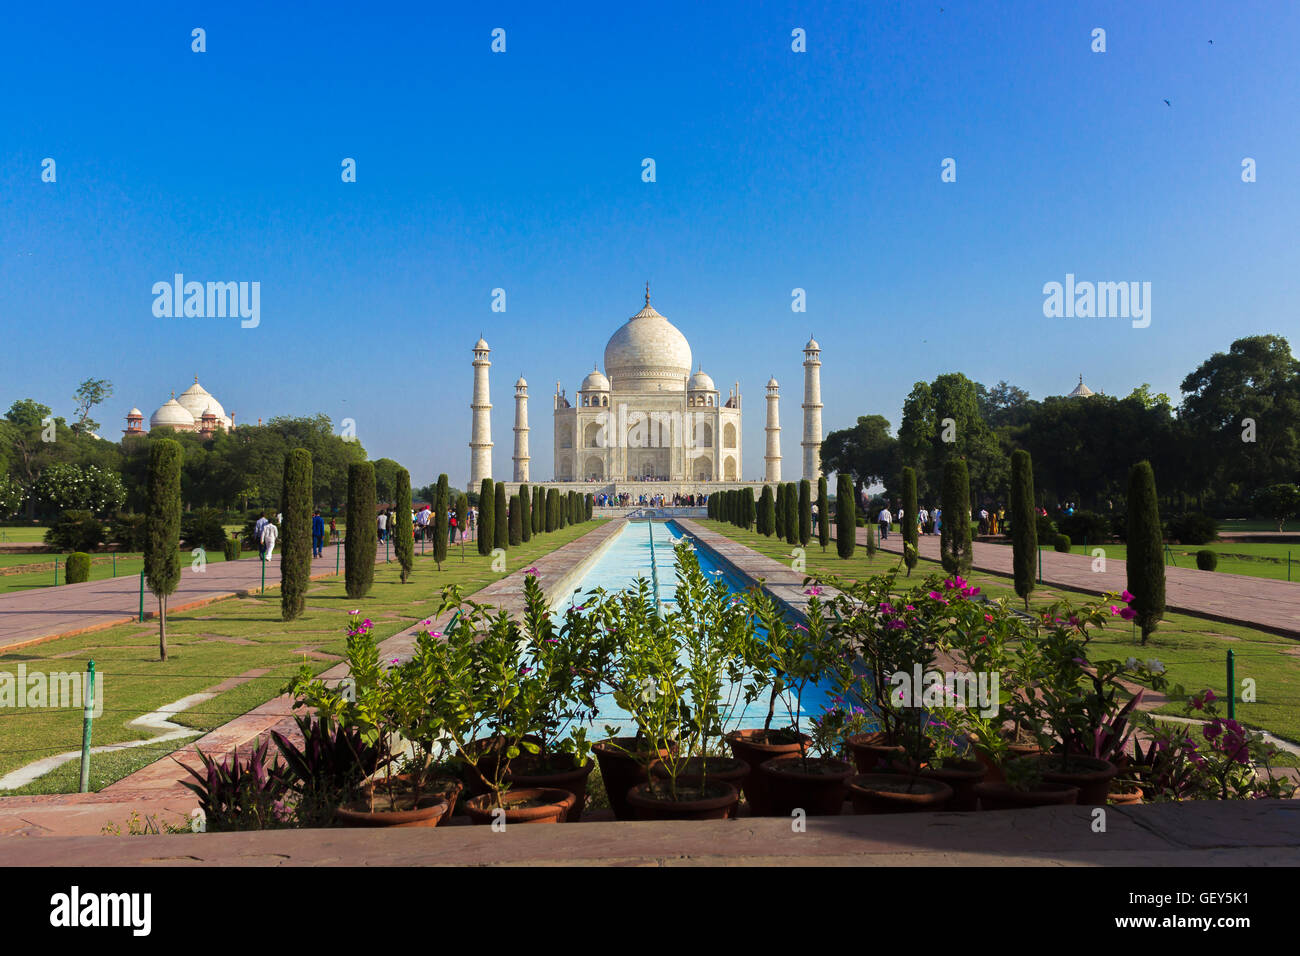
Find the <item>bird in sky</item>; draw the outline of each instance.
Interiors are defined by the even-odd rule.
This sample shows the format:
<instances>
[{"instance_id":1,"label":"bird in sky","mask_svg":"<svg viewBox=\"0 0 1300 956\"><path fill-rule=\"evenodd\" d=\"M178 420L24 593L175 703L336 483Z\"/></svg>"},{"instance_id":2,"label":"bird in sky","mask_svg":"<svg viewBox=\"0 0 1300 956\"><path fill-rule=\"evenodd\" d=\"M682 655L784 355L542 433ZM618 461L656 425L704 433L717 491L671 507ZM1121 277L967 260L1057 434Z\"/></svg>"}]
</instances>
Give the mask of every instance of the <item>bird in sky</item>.
<instances>
[{"instance_id":1,"label":"bird in sky","mask_svg":"<svg viewBox=\"0 0 1300 956\"><path fill-rule=\"evenodd\" d=\"M1164 99L1163 101L1166 105L1171 107L1171 103L1168 99Z\"/></svg>"}]
</instances>

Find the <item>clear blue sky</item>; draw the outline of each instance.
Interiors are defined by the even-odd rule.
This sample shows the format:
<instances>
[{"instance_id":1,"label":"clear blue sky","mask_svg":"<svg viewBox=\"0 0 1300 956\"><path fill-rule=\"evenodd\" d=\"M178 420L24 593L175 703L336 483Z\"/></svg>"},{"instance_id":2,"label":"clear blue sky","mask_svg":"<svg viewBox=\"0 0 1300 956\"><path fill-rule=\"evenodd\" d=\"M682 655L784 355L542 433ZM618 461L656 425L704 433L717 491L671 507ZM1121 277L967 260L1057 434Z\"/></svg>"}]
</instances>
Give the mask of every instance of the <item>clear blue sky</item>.
<instances>
[{"instance_id":1,"label":"clear blue sky","mask_svg":"<svg viewBox=\"0 0 1300 956\"><path fill-rule=\"evenodd\" d=\"M1300 7L1292 3L859 3L592 4L585 13L552 5L312 4L309 12L274 12L265 4L11 5L0 40L0 407L30 395L70 416L72 390L87 376L110 378L117 394L96 416L113 435L131 404L148 413L197 376L243 422L290 413L353 417L369 455L400 459L421 485L443 470L462 486L468 474L470 347L481 332L493 346L495 475L509 477L514 377L530 379L534 478L551 477L550 395L558 378L572 394L614 330L641 306L643 281L721 389L738 378L746 399L744 477L762 475L763 383L773 373L783 382L786 459L798 460L801 346L811 332L822 342L826 430L878 412L895 424L911 384L953 369L990 384L1004 378L1040 397L1070 390L1081 371L1093 388L1122 394L1143 381L1174 396L1185 373L1238 336L1269 331L1299 337ZM245 330L233 319L154 318L150 286L178 271L193 279L261 282L261 327ZM1044 319L1042 286L1069 273L1081 279L1152 282L1152 326L1138 330L1122 319ZM358 160L358 183L340 182L342 158ZM191 53L191 28L206 28L208 52ZM807 314L790 312L793 287L807 289ZM508 312L490 312L492 288L507 289ZM42 158L56 159L58 183L40 182ZM1258 161L1258 183L1241 182L1242 158ZM957 159L958 182L939 181L944 157ZM507 53L490 52L492 28L507 30ZM1107 53L1090 51L1092 28L1107 30ZM793 28L806 29L808 53L790 51ZM657 160L657 183L641 182L642 158Z\"/></svg>"}]
</instances>

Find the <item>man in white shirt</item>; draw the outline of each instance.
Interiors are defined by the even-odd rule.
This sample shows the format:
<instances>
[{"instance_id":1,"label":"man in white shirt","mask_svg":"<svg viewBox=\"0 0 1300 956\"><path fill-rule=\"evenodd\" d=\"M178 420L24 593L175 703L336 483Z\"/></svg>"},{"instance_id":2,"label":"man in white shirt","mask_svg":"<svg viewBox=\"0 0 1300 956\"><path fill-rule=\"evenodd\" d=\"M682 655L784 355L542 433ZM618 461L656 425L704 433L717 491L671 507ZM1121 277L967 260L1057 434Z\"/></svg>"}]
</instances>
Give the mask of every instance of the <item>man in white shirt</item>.
<instances>
[{"instance_id":1,"label":"man in white shirt","mask_svg":"<svg viewBox=\"0 0 1300 956\"><path fill-rule=\"evenodd\" d=\"M878 516L878 520L880 531L880 538L882 541L887 539L890 526L892 519L892 515L886 506L880 512Z\"/></svg>"},{"instance_id":2,"label":"man in white shirt","mask_svg":"<svg viewBox=\"0 0 1300 956\"><path fill-rule=\"evenodd\" d=\"M255 523L253 530L253 538L257 542L260 556L265 559L265 546L263 543L263 535L265 527L269 524L269 520L263 512Z\"/></svg>"},{"instance_id":3,"label":"man in white shirt","mask_svg":"<svg viewBox=\"0 0 1300 956\"><path fill-rule=\"evenodd\" d=\"M387 514L384 512L380 512L377 519L378 535L378 539L381 543L385 540L387 521Z\"/></svg>"},{"instance_id":4,"label":"man in white shirt","mask_svg":"<svg viewBox=\"0 0 1300 956\"><path fill-rule=\"evenodd\" d=\"M263 531L264 556L264 560L269 561L271 560L273 550L277 540L278 532L277 527L274 523L268 522Z\"/></svg>"}]
</instances>

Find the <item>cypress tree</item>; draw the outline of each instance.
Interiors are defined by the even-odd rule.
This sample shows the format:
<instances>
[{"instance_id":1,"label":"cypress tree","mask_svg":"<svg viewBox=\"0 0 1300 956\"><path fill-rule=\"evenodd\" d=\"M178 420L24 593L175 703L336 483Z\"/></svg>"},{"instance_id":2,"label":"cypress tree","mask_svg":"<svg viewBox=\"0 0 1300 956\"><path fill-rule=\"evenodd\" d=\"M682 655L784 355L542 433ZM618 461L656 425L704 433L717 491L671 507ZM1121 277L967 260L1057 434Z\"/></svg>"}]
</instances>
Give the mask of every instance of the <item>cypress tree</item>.
<instances>
[{"instance_id":1,"label":"cypress tree","mask_svg":"<svg viewBox=\"0 0 1300 956\"><path fill-rule=\"evenodd\" d=\"M877 545L875 529L875 525L867 521L866 528L866 549L869 561L873 559L877 551Z\"/></svg>"},{"instance_id":2,"label":"cypress tree","mask_svg":"<svg viewBox=\"0 0 1300 956\"><path fill-rule=\"evenodd\" d=\"M798 517L798 535L800 545L806 547L811 540L812 533L811 510L811 482L807 479L802 479L799 484Z\"/></svg>"},{"instance_id":3,"label":"cypress tree","mask_svg":"<svg viewBox=\"0 0 1300 956\"><path fill-rule=\"evenodd\" d=\"M764 485L758 505L758 532L766 536L770 536L774 533L775 523L775 502L771 486Z\"/></svg>"},{"instance_id":4,"label":"cypress tree","mask_svg":"<svg viewBox=\"0 0 1300 956\"><path fill-rule=\"evenodd\" d=\"M374 468L371 462L349 463L348 476L348 496L346 504L345 571L345 588L348 598L355 600L365 597L372 587L377 546L375 519L377 513Z\"/></svg>"},{"instance_id":5,"label":"cypress tree","mask_svg":"<svg viewBox=\"0 0 1300 956\"><path fill-rule=\"evenodd\" d=\"M968 470L964 458L952 457L945 463L943 476L942 497L941 557L944 569L950 574L961 575L968 574L971 566L970 491Z\"/></svg>"},{"instance_id":6,"label":"cypress tree","mask_svg":"<svg viewBox=\"0 0 1300 956\"><path fill-rule=\"evenodd\" d=\"M585 498L585 517L588 522L594 519L594 495L589 493Z\"/></svg>"},{"instance_id":7,"label":"cypress tree","mask_svg":"<svg viewBox=\"0 0 1300 956\"><path fill-rule=\"evenodd\" d=\"M506 488L504 482L497 482L494 488L495 499L494 514L495 529L494 536L494 544L496 548L505 549L509 548L509 516L507 504Z\"/></svg>"},{"instance_id":8,"label":"cypress tree","mask_svg":"<svg viewBox=\"0 0 1300 956\"><path fill-rule=\"evenodd\" d=\"M508 539L510 547L516 547L522 544L522 530L523 494L515 494L510 500L508 523Z\"/></svg>"},{"instance_id":9,"label":"cypress tree","mask_svg":"<svg viewBox=\"0 0 1300 956\"><path fill-rule=\"evenodd\" d=\"M1016 594L1021 597L1027 611L1029 606L1029 598L1035 586L1038 544L1037 539L1037 515L1034 507L1035 495L1031 454L1023 449L1014 451L1011 458L1010 514L1012 535L1014 586Z\"/></svg>"},{"instance_id":10,"label":"cypress tree","mask_svg":"<svg viewBox=\"0 0 1300 956\"><path fill-rule=\"evenodd\" d=\"M836 529L835 536L839 558L847 559L852 557L856 543L856 519L853 483L846 474L837 474Z\"/></svg>"},{"instance_id":11,"label":"cypress tree","mask_svg":"<svg viewBox=\"0 0 1300 956\"><path fill-rule=\"evenodd\" d=\"M774 526L775 537L783 541L786 537L786 510L785 506L786 488L785 483L777 483L775 493Z\"/></svg>"},{"instance_id":12,"label":"cypress tree","mask_svg":"<svg viewBox=\"0 0 1300 956\"><path fill-rule=\"evenodd\" d=\"M400 566L400 581L407 584L413 567L414 551L413 527L411 517L411 492L409 470L399 467L395 476L395 512L392 533L394 550Z\"/></svg>"},{"instance_id":13,"label":"cypress tree","mask_svg":"<svg viewBox=\"0 0 1300 956\"><path fill-rule=\"evenodd\" d=\"M546 490L539 486L534 489L533 522L533 530L534 534L541 534L545 530Z\"/></svg>"},{"instance_id":14,"label":"cypress tree","mask_svg":"<svg viewBox=\"0 0 1300 956\"><path fill-rule=\"evenodd\" d=\"M495 495L492 479L484 478L481 483L477 538L479 555L488 556L492 551L496 525L495 520Z\"/></svg>"},{"instance_id":15,"label":"cypress tree","mask_svg":"<svg viewBox=\"0 0 1300 956\"><path fill-rule=\"evenodd\" d=\"M310 582L313 467L312 455L306 449L298 448L290 451L286 456L284 464L281 503L283 522L280 532L281 562L281 600L282 620L289 621L301 616L305 608L305 595Z\"/></svg>"},{"instance_id":16,"label":"cypress tree","mask_svg":"<svg viewBox=\"0 0 1300 956\"><path fill-rule=\"evenodd\" d=\"M800 524L798 514L799 500L799 494L795 483L791 482L786 484L786 492L785 503L786 513L785 522L787 543L794 545L799 543Z\"/></svg>"},{"instance_id":17,"label":"cypress tree","mask_svg":"<svg viewBox=\"0 0 1300 956\"><path fill-rule=\"evenodd\" d=\"M573 525L580 523L579 508L579 496L575 491L569 491L569 524Z\"/></svg>"},{"instance_id":18,"label":"cypress tree","mask_svg":"<svg viewBox=\"0 0 1300 956\"><path fill-rule=\"evenodd\" d=\"M462 562L463 560L463 543L465 539L467 524L467 518L469 510L469 502L467 494L462 492L457 495L455 509L457 520L457 524L460 531L460 539L462 543Z\"/></svg>"},{"instance_id":19,"label":"cypress tree","mask_svg":"<svg viewBox=\"0 0 1300 956\"><path fill-rule=\"evenodd\" d=\"M557 489L553 488L547 490L546 498L545 519L544 530L549 533L554 531L558 528L559 518L559 494Z\"/></svg>"},{"instance_id":20,"label":"cypress tree","mask_svg":"<svg viewBox=\"0 0 1300 956\"><path fill-rule=\"evenodd\" d=\"M518 495L520 518L520 543L528 542L531 538L532 532L532 524L531 491L527 484L521 484Z\"/></svg>"},{"instance_id":21,"label":"cypress tree","mask_svg":"<svg viewBox=\"0 0 1300 956\"><path fill-rule=\"evenodd\" d=\"M830 539L830 515L828 493L828 485L826 477L822 475L818 480L818 537L821 548L824 553Z\"/></svg>"},{"instance_id":22,"label":"cypress tree","mask_svg":"<svg viewBox=\"0 0 1300 956\"><path fill-rule=\"evenodd\" d=\"M144 553L144 572L151 592L159 599L159 636L160 660L167 661L166 622L166 599L177 587L180 577L179 541L181 510L180 487L183 452L180 444L173 439L163 438L151 442L147 481L146 530Z\"/></svg>"},{"instance_id":23,"label":"cypress tree","mask_svg":"<svg viewBox=\"0 0 1300 956\"><path fill-rule=\"evenodd\" d=\"M747 488L742 494L744 527L748 530L752 529L755 524L756 503L752 491Z\"/></svg>"},{"instance_id":24,"label":"cypress tree","mask_svg":"<svg viewBox=\"0 0 1300 956\"><path fill-rule=\"evenodd\" d=\"M904 548L904 562L909 576L917 562L919 552L917 486L916 470L909 466L902 469L903 491L903 514L901 519Z\"/></svg>"},{"instance_id":25,"label":"cypress tree","mask_svg":"<svg viewBox=\"0 0 1300 956\"><path fill-rule=\"evenodd\" d=\"M434 508L435 512L433 524L434 534L434 555L437 568L441 572L443 563L446 559L449 543L450 533L448 515L451 506L448 476L444 473L439 475L436 486Z\"/></svg>"},{"instance_id":26,"label":"cypress tree","mask_svg":"<svg viewBox=\"0 0 1300 956\"><path fill-rule=\"evenodd\" d=\"M1166 603L1166 589L1162 531L1153 469L1148 460L1133 465L1129 476L1127 506L1127 587L1134 597L1130 605L1136 613L1135 621L1141 632L1141 642L1144 646L1163 615Z\"/></svg>"}]
</instances>

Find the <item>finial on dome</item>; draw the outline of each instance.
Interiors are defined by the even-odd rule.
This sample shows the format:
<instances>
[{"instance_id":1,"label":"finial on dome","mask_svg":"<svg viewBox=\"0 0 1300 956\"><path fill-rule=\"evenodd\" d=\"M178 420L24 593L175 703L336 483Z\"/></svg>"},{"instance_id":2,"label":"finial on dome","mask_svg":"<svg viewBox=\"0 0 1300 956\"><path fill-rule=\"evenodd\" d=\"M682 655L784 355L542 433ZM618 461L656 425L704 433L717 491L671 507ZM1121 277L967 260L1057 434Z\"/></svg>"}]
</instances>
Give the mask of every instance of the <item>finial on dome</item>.
<instances>
[{"instance_id":1,"label":"finial on dome","mask_svg":"<svg viewBox=\"0 0 1300 956\"><path fill-rule=\"evenodd\" d=\"M649 283L647 280L645 288L645 305L649 306L650 302Z\"/></svg>"},{"instance_id":2,"label":"finial on dome","mask_svg":"<svg viewBox=\"0 0 1300 956\"><path fill-rule=\"evenodd\" d=\"M197 384L198 384L198 380L199 382L197 375L195 375L194 378L194 383Z\"/></svg>"}]
</instances>

